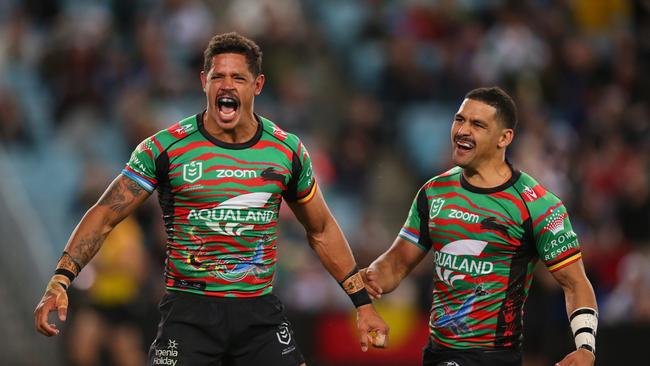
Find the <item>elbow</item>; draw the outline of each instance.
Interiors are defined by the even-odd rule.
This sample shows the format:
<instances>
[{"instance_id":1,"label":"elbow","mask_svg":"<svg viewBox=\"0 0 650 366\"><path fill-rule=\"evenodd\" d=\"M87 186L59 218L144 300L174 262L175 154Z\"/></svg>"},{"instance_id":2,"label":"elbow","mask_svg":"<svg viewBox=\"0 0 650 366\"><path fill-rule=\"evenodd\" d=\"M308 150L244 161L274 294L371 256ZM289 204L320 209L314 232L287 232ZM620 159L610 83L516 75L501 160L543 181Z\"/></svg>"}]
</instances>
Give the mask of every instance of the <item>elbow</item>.
<instances>
[{"instance_id":1,"label":"elbow","mask_svg":"<svg viewBox=\"0 0 650 366\"><path fill-rule=\"evenodd\" d=\"M317 252L325 247L325 237L324 232L318 232L308 231L307 234L308 242L310 246L313 250Z\"/></svg>"},{"instance_id":2,"label":"elbow","mask_svg":"<svg viewBox=\"0 0 650 366\"><path fill-rule=\"evenodd\" d=\"M86 213L84 218L91 221L98 222L101 227L101 234L104 235L110 233L121 220L121 218L117 217L114 211L104 206L98 205L94 205Z\"/></svg>"}]
</instances>

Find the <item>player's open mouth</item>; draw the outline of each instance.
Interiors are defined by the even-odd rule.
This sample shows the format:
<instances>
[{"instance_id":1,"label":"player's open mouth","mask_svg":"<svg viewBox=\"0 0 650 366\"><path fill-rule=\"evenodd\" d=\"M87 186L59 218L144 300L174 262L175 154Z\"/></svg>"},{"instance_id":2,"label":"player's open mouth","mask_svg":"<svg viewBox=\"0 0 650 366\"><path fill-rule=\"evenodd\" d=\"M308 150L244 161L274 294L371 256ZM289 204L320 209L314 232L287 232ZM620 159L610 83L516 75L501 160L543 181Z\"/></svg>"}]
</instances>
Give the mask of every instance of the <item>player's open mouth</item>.
<instances>
[{"instance_id":1,"label":"player's open mouth","mask_svg":"<svg viewBox=\"0 0 650 366\"><path fill-rule=\"evenodd\" d=\"M456 147L459 149L467 151L473 149L475 146L474 142L468 140L462 139L456 139Z\"/></svg>"},{"instance_id":2,"label":"player's open mouth","mask_svg":"<svg viewBox=\"0 0 650 366\"><path fill-rule=\"evenodd\" d=\"M239 103L238 99L231 97L227 97L225 96L217 98L217 106L221 119L225 121L229 121L234 118L239 107Z\"/></svg>"}]
</instances>

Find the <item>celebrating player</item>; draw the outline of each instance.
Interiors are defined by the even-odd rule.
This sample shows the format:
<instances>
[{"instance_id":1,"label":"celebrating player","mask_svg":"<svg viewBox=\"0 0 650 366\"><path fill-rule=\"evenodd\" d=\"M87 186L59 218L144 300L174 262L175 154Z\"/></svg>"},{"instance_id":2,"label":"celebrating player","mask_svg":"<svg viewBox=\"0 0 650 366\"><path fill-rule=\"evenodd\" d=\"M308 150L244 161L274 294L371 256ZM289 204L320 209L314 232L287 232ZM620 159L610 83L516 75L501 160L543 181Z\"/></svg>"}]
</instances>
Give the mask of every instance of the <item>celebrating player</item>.
<instances>
[{"instance_id":1,"label":"celebrating player","mask_svg":"<svg viewBox=\"0 0 650 366\"><path fill-rule=\"evenodd\" d=\"M466 96L454 118L451 129L454 168L429 180L419 191L413 202L407 219L398 236L390 248L362 272L371 295L377 297L394 290L400 282L422 259L429 250L433 250L435 266L433 300L430 317L430 338L423 354L423 365L490 366L522 365L521 349L523 308L531 284L533 267L540 258L564 291L567 310L577 349L557 364L563 366L593 365L595 358L595 339L597 324L597 310L594 292L585 274L578 241L562 202L526 173L516 170L505 158L505 150L513 140L516 123L516 108L511 98L498 87L471 90Z\"/></svg>"},{"instance_id":2,"label":"celebrating player","mask_svg":"<svg viewBox=\"0 0 650 366\"><path fill-rule=\"evenodd\" d=\"M299 139L253 111L254 99L262 90L266 78L261 72L262 52L254 42L235 33L216 35L205 50L201 80L207 103L206 110L183 120L145 140L136 148L121 174L114 180L99 200L85 215L71 236L35 313L36 329L49 337L59 333L58 327L48 322L48 313L57 311L61 321L65 321L68 301L66 290L81 270L93 257L110 231L157 190L168 237L165 279L167 291L160 303L161 317L157 336L150 349L149 364L215 365L299 365L305 361L295 342L290 324L283 312L283 304L271 293L276 266L278 212L283 197L305 228L309 243L332 276L339 281L357 308L361 347L365 352L370 342L380 347L389 329L375 311L347 242L330 212L314 179L309 154Z\"/></svg>"}]
</instances>

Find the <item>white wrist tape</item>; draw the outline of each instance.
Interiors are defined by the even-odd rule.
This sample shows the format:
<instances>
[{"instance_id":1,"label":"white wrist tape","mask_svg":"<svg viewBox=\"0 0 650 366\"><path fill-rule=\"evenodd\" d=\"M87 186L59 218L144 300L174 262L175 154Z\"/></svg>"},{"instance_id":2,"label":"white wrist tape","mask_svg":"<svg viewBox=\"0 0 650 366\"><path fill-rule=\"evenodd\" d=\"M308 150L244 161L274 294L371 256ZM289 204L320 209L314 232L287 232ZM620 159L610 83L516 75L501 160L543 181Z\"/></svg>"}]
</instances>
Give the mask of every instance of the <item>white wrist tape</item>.
<instances>
[{"instance_id":1,"label":"white wrist tape","mask_svg":"<svg viewBox=\"0 0 650 366\"><path fill-rule=\"evenodd\" d=\"M595 339L597 331L598 318L598 314L596 310L588 307L582 307L573 311L573 312L570 316L570 323L576 346L577 349L584 348L594 353L595 353Z\"/></svg>"}]
</instances>

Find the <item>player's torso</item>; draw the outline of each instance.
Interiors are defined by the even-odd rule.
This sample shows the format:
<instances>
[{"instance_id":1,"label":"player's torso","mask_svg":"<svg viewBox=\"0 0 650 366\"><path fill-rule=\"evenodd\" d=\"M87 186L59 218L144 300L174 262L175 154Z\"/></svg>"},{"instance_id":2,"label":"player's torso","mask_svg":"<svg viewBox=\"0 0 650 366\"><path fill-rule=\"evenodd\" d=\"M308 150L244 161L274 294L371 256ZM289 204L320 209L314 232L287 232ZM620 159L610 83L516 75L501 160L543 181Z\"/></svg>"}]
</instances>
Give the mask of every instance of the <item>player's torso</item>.
<instances>
[{"instance_id":1,"label":"player's torso","mask_svg":"<svg viewBox=\"0 0 650 366\"><path fill-rule=\"evenodd\" d=\"M457 176L446 180L431 182L426 190L429 210L428 229L432 244L434 265L433 300L430 326L435 339L447 347L460 348L511 346L520 331L521 307L525 299L529 272L531 268L531 249L526 228L529 214L517 191L511 186L499 191L492 192L486 191L474 192L463 187Z\"/></svg>"},{"instance_id":2,"label":"player's torso","mask_svg":"<svg viewBox=\"0 0 650 366\"><path fill-rule=\"evenodd\" d=\"M168 234L167 287L217 296L257 296L270 292L276 261L277 220L283 193L286 189L292 173L292 152L289 147L264 133L250 146L219 146L197 131L167 148L165 158L159 164L167 167L159 184L159 196Z\"/></svg>"}]
</instances>

